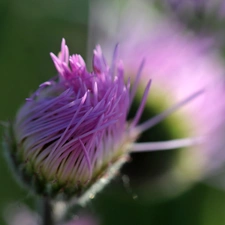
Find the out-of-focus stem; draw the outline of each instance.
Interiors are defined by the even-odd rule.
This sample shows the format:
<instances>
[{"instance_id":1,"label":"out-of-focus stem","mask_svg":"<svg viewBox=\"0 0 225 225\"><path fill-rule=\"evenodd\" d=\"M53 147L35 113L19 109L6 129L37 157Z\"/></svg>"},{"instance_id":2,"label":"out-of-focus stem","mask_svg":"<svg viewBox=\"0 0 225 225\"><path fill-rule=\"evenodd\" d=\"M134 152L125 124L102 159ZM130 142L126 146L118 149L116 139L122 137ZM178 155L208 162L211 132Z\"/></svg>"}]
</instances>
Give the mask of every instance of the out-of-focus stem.
<instances>
[{"instance_id":1,"label":"out-of-focus stem","mask_svg":"<svg viewBox=\"0 0 225 225\"><path fill-rule=\"evenodd\" d=\"M42 225L54 225L54 220L53 215L52 204L49 198L45 197L43 197L41 203L41 213L42 221Z\"/></svg>"}]
</instances>

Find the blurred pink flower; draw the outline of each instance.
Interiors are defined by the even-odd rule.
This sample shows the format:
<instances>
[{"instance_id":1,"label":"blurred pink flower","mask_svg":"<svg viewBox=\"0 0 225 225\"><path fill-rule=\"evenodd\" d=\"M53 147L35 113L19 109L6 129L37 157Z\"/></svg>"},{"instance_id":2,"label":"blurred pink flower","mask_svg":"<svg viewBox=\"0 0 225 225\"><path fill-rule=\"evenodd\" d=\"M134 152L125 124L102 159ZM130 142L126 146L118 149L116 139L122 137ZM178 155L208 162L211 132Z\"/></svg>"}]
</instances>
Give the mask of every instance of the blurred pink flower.
<instances>
[{"instance_id":1,"label":"blurred pink flower","mask_svg":"<svg viewBox=\"0 0 225 225\"><path fill-rule=\"evenodd\" d=\"M183 14L187 16L193 16L195 12L196 13L203 13L210 16L213 14L219 18L224 18L225 14L225 2L222 0L162 0L165 4L166 5L170 6L174 11L181 15Z\"/></svg>"},{"instance_id":2,"label":"blurred pink flower","mask_svg":"<svg viewBox=\"0 0 225 225\"><path fill-rule=\"evenodd\" d=\"M185 98L190 94L200 89L204 89L205 93L190 104L184 106L171 117L170 130L178 137L199 137L203 138L203 143L180 152L180 160L178 160L177 167L173 169L173 175L177 177L183 182L199 179L220 167L225 160L224 146L225 142L223 135L225 128L225 97L224 78L225 70L224 66L216 52L209 48L212 40L206 37L201 39L184 29L174 21L157 13L141 1L137 4L133 1L129 1L129 3L121 9L113 3L105 4L100 1L95 1L91 7L90 32L91 36L90 39L100 43L106 53L116 42L120 43L120 54L124 61L125 71L128 71L127 75L134 75L143 59L144 61L143 75L140 82L144 85L149 78L152 77L152 85L151 94L147 102L157 111L164 109L173 103ZM92 46L91 40L89 45ZM99 31L94 33L95 30Z\"/></svg>"},{"instance_id":3,"label":"blurred pink flower","mask_svg":"<svg viewBox=\"0 0 225 225\"><path fill-rule=\"evenodd\" d=\"M41 223L41 219L39 215L24 205L22 204L12 204L5 210L4 217L7 224L8 225L40 225ZM99 223L97 219L94 216L83 213L84 214L76 215L74 219L68 222L64 223L56 224L61 225L98 225Z\"/></svg>"},{"instance_id":4,"label":"blurred pink flower","mask_svg":"<svg viewBox=\"0 0 225 225\"><path fill-rule=\"evenodd\" d=\"M9 205L6 209L4 215L7 225L39 225L41 221L40 218L37 213L34 212L27 208L25 205L21 204L11 204L13 205Z\"/></svg>"},{"instance_id":5,"label":"blurred pink flower","mask_svg":"<svg viewBox=\"0 0 225 225\"><path fill-rule=\"evenodd\" d=\"M88 215L81 215L83 216L79 216L77 219L71 220L71 221L64 224L61 225L97 225L99 224L96 218L93 217Z\"/></svg>"}]
</instances>

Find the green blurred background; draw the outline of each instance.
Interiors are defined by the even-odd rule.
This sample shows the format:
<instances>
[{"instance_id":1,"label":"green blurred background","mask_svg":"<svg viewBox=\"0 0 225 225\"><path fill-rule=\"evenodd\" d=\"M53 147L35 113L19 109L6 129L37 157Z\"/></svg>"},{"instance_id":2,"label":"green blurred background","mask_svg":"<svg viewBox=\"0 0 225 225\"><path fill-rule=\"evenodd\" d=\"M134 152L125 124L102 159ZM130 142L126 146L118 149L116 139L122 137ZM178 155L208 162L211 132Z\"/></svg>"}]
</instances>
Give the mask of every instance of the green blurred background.
<instances>
[{"instance_id":1,"label":"green blurred background","mask_svg":"<svg viewBox=\"0 0 225 225\"><path fill-rule=\"evenodd\" d=\"M0 82L1 86L0 90L1 104L0 117L1 121L6 121L13 118L18 108L23 102L25 98L37 88L39 84L54 76L56 72L49 56L49 52L57 53L60 48L60 44L62 37L66 38L69 47L71 52L81 54L85 59L87 51L89 3L87 0L86 0L0 0L0 65L1 71ZM153 197L149 197L147 201L139 197L137 193L132 189L132 185L128 187L123 183L120 175L116 180L87 205L88 210L96 214L103 225L127 224L132 225L146 225L150 224L159 225L225 225L225 191L219 190L211 187L205 184L198 184L194 185L187 191L177 196L158 200ZM0 175L1 179L0 192L0 224L5 224L3 217L3 213L8 204L16 202L18 205L22 202L34 207L34 201L32 195L28 191L21 188L15 180L3 157L3 148L0 155ZM150 153L153 158L161 158L165 156L163 152Z\"/></svg>"},{"instance_id":2,"label":"green blurred background","mask_svg":"<svg viewBox=\"0 0 225 225\"><path fill-rule=\"evenodd\" d=\"M60 45L62 37L66 38L67 42L70 47L71 52L77 52L85 56L86 50L87 34L88 12L88 1L84 0L37 0L24 0L20 1L14 0L0 0L0 65L1 71L0 82L1 86L0 90L1 102L0 119L3 121L13 119L19 106L24 102L25 98L31 94L40 84L57 74L49 54L51 51L57 54L60 49ZM19 202L29 202L30 205L33 205L33 200L29 192L21 188L14 179L3 157L3 151L1 151L0 157L0 175L1 179L0 192L0 224L4 224L3 219L3 212L8 203Z\"/></svg>"}]
</instances>

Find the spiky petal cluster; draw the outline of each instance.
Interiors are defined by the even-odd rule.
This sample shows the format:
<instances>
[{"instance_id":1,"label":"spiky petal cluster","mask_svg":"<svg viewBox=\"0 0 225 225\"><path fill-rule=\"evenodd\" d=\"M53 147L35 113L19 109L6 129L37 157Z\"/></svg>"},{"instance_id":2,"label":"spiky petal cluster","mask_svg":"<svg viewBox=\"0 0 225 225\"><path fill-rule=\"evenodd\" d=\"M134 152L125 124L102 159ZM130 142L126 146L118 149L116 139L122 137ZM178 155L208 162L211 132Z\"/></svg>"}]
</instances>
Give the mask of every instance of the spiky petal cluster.
<instances>
[{"instance_id":1,"label":"spiky petal cluster","mask_svg":"<svg viewBox=\"0 0 225 225\"><path fill-rule=\"evenodd\" d=\"M93 59L93 72L88 72L84 61L80 55L70 55L64 39L61 46L61 51L58 57L51 53L52 58L59 75L59 77L43 83L39 88L27 101L18 112L13 129L17 149L15 150L17 161L23 165L22 169L28 176L34 174L35 185L40 184L39 192L52 196L63 190L68 196L82 192L84 188L91 185L100 176L105 173L106 168L112 163L118 159L127 152L127 143L131 142L128 132L126 120L130 100L129 97L129 87L124 82L124 78L122 64L116 60L114 56L111 68L107 65L101 51L100 45L95 48Z\"/></svg>"}]
</instances>

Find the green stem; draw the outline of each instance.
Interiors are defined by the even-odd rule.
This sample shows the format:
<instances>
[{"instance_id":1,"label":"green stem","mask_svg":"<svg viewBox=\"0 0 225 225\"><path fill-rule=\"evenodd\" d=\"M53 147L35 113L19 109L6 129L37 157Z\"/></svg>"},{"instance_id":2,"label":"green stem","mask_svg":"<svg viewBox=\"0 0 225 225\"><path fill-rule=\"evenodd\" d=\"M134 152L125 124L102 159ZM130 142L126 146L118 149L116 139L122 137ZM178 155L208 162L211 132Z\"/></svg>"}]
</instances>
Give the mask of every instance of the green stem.
<instances>
[{"instance_id":1,"label":"green stem","mask_svg":"<svg viewBox=\"0 0 225 225\"><path fill-rule=\"evenodd\" d=\"M54 225L53 213L52 206L50 199L46 197L43 197L42 200L41 217L42 215L42 225Z\"/></svg>"}]
</instances>

